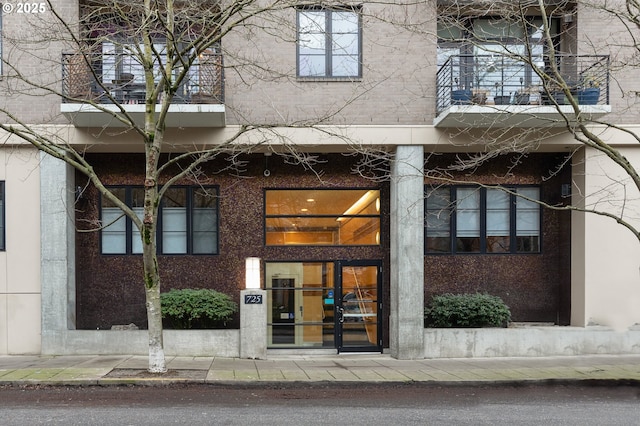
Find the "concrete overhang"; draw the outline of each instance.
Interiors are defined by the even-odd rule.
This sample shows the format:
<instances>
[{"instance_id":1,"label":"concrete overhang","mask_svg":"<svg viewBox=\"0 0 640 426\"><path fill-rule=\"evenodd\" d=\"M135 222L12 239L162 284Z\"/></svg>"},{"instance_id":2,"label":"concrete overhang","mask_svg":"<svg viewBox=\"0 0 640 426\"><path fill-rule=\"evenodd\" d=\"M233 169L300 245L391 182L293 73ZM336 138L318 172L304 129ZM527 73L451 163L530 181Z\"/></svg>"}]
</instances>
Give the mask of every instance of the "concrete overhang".
<instances>
[{"instance_id":1,"label":"concrete overhang","mask_svg":"<svg viewBox=\"0 0 640 426\"><path fill-rule=\"evenodd\" d=\"M62 114L76 127L90 127L103 128L108 127L121 128L128 127L114 115L123 115L121 108L129 115L136 125L143 126L144 120L145 104L120 105L108 104L97 106L80 103L62 103L61 108ZM166 127L173 128L213 128L225 126L225 104L171 104L166 119ZM161 105L156 105L156 113L160 111Z\"/></svg>"},{"instance_id":2,"label":"concrete overhang","mask_svg":"<svg viewBox=\"0 0 640 426\"><path fill-rule=\"evenodd\" d=\"M482 128L498 127L503 128L511 127L522 128L559 127L567 125L564 116L571 121L575 121L576 115L572 106L568 105L553 106L543 105L451 105L440 113L434 120L434 126L441 128L467 128L471 127ZM580 114L588 120L595 120L611 112L611 105L580 105Z\"/></svg>"}]
</instances>

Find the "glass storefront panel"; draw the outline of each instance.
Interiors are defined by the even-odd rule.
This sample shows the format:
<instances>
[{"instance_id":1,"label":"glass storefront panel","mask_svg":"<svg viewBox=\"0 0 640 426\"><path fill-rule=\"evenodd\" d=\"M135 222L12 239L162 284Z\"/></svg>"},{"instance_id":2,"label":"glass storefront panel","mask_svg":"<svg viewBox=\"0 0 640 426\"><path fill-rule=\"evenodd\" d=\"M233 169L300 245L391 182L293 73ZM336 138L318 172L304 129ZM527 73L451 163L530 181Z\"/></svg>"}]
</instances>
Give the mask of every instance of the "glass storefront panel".
<instances>
[{"instance_id":1,"label":"glass storefront panel","mask_svg":"<svg viewBox=\"0 0 640 426\"><path fill-rule=\"evenodd\" d=\"M295 262L285 263L266 263L265 267L268 308L268 347L272 348L283 347L334 347L334 270L333 263L313 262L307 263Z\"/></svg>"},{"instance_id":2,"label":"glass storefront panel","mask_svg":"<svg viewBox=\"0 0 640 426\"><path fill-rule=\"evenodd\" d=\"M265 235L266 245L380 245L380 190L359 189L347 190L293 189L295 190L267 190L265 194Z\"/></svg>"}]
</instances>

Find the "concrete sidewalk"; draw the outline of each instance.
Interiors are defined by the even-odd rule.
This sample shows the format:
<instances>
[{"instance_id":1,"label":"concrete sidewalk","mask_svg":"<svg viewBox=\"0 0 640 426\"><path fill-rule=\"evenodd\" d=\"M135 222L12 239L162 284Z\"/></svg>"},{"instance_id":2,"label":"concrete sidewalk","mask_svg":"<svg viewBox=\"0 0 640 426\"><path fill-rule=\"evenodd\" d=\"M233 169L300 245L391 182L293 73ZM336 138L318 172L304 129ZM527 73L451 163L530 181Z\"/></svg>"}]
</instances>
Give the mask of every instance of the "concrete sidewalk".
<instances>
[{"instance_id":1,"label":"concrete sidewalk","mask_svg":"<svg viewBox=\"0 0 640 426\"><path fill-rule=\"evenodd\" d=\"M604 355L560 357L398 360L387 355L349 354L350 355L272 356L267 360L256 360L203 357L167 357L169 373L152 377L147 371L147 356L0 356L0 385L22 385L33 384L56 385L89 385L130 384L151 385L179 383L240 384L339 382L344 383L403 383L418 382L438 384L506 383L546 381L620 381L640 384L640 355Z\"/></svg>"}]
</instances>

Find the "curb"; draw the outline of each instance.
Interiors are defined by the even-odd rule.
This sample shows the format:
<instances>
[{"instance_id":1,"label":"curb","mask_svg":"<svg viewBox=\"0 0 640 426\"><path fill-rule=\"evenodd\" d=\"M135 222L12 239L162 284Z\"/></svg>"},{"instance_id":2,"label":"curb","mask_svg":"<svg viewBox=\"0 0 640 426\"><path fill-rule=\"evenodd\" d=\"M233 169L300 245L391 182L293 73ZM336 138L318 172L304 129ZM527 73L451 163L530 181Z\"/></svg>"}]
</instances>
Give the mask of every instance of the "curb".
<instances>
[{"instance_id":1,"label":"curb","mask_svg":"<svg viewBox=\"0 0 640 426\"><path fill-rule=\"evenodd\" d=\"M614 386L625 386L640 387L640 379L613 379L609 378L597 379L592 378L576 379L551 378L543 379L486 380L467 380L445 381L428 380L386 381L308 381L294 380L290 381L256 380L215 380L180 378L98 378L96 379L61 380L43 381L26 379L22 380L0 381L0 387L18 387L41 386L59 387L68 386L136 386L145 387L183 385L193 385L254 388L266 387L270 388L331 387L377 386L386 387L414 386L425 387L461 387L465 386L486 387L545 385L554 386L573 386L580 385L609 387Z\"/></svg>"}]
</instances>

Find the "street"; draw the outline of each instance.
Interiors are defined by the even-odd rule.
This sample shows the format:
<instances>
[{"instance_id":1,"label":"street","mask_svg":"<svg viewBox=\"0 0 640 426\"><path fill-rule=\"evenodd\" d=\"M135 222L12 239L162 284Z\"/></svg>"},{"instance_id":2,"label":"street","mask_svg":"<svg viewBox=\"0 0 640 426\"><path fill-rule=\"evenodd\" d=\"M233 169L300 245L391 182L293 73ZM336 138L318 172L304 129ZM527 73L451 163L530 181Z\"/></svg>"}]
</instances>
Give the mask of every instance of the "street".
<instances>
[{"instance_id":1,"label":"street","mask_svg":"<svg viewBox=\"0 0 640 426\"><path fill-rule=\"evenodd\" d=\"M393 385L290 384L267 386L217 386L211 385L50 387L37 385L25 387L0 387L0 424L5 425L152 425L177 424L200 425L214 424L227 425L323 425L330 424L371 425L375 424L411 425L438 424L473 425L541 424L562 425L640 425L640 387L629 385L576 385L548 384L528 385L438 386L419 384Z\"/></svg>"}]
</instances>

